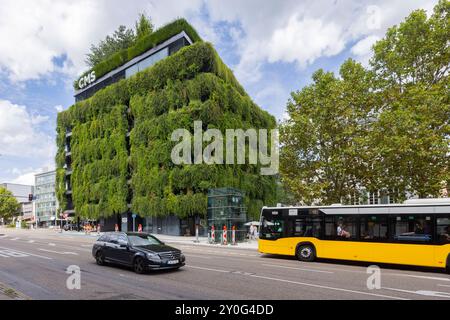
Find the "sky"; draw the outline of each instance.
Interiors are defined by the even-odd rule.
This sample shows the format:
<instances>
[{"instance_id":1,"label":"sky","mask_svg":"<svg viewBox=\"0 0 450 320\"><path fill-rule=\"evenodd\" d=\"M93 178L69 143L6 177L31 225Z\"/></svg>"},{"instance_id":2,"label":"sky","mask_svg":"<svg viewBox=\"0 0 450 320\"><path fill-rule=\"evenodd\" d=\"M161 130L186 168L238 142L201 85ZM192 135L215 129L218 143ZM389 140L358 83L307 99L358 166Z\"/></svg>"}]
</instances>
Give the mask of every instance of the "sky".
<instances>
[{"instance_id":1,"label":"sky","mask_svg":"<svg viewBox=\"0 0 450 320\"><path fill-rule=\"evenodd\" d=\"M341 0L127 0L125 6L123 0L2 0L0 12L0 183L5 182L34 185L34 174L55 169L56 139L56 113L67 109L74 103L72 82L87 69L84 61L91 45L99 42L121 25L132 27L139 14L144 12L151 17L156 29L179 17L184 17L194 26L204 40L212 43L224 61L233 71L250 96L257 104L281 121L286 115L286 106L292 92L300 90L311 82L311 76L316 70L321 69L338 73L341 64L350 57L367 66L371 56L371 47L378 40L382 38L389 27L398 24L415 9L426 9L429 15L438 0L373 0L369 1Z\"/></svg>"}]
</instances>

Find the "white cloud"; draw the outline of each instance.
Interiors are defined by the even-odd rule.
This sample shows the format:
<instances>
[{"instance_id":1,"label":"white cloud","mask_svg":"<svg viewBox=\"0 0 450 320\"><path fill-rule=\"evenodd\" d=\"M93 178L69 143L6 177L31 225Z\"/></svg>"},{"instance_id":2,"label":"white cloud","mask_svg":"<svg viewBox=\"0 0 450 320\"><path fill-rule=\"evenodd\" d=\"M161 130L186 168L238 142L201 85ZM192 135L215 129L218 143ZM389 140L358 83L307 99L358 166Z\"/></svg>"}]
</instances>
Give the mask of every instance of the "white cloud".
<instances>
[{"instance_id":1,"label":"white cloud","mask_svg":"<svg viewBox=\"0 0 450 320\"><path fill-rule=\"evenodd\" d=\"M312 64L322 57L332 57L346 50L350 44L367 39L354 50L362 50L364 45L368 45L368 41L376 38L381 38L389 27L400 22L413 10L422 8L430 10L437 1L421 0L404 1L400 0L359 1L355 0L344 1L326 0L318 1L310 0L300 1L294 0L272 1L248 0L244 1L236 0L211 0L206 3L211 19L215 22L222 21L233 23L238 23L242 29L241 37L237 38L240 61L235 67L238 78L245 83L258 82L262 76L260 68L267 63L281 62L294 63L301 67ZM362 62L368 60L368 54L355 55Z\"/></svg>"},{"instance_id":2,"label":"white cloud","mask_svg":"<svg viewBox=\"0 0 450 320\"><path fill-rule=\"evenodd\" d=\"M36 116L30 115L26 107L17 105L5 100L0 100L0 154L8 157L31 158L39 158L43 159L47 162L54 157L56 149L54 139L37 129L37 125L49 119L48 117L36 115Z\"/></svg>"},{"instance_id":3,"label":"white cloud","mask_svg":"<svg viewBox=\"0 0 450 320\"><path fill-rule=\"evenodd\" d=\"M78 1L64 0L41 0L37 1L21 0L2 0L0 14L0 69L7 73L10 80L14 82L40 78L52 72L59 71L74 77L85 69L85 55L92 43L96 43L115 30L118 26L122 24L132 27L139 13L144 11L151 16L157 26L200 9L203 0L187 1L150 1L132 0L125 3L120 0L82 0ZM59 59L67 57L62 66L55 63L55 59Z\"/></svg>"},{"instance_id":4,"label":"white cloud","mask_svg":"<svg viewBox=\"0 0 450 320\"><path fill-rule=\"evenodd\" d=\"M36 171L32 171L27 173L21 174L16 178L11 181L11 183L15 184L30 185L35 185L35 174L39 173L37 169Z\"/></svg>"},{"instance_id":5,"label":"white cloud","mask_svg":"<svg viewBox=\"0 0 450 320\"><path fill-rule=\"evenodd\" d=\"M355 45L351 48L351 53L355 55L357 59L363 63L364 65L368 65L368 63L372 55L372 48L375 43L381 39L379 36L375 35L371 35L366 37L361 40Z\"/></svg>"},{"instance_id":6,"label":"white cloud","mask_svg":"<svg viewBox=\"0 0 450 320\"><path fill-rule=\"evenodd\" d=\"M267 58L270 63L281 61L291 63L296 62L302 67L312 63L317 59L323 56L333 56L341 52L345 47L345 42L342 37L343 31L341 27L333 22L328 23L318 19L307 18L303 19L294 14L285 27L276 30L273 34L267 47Z\"/></svg>"}]
</instances>

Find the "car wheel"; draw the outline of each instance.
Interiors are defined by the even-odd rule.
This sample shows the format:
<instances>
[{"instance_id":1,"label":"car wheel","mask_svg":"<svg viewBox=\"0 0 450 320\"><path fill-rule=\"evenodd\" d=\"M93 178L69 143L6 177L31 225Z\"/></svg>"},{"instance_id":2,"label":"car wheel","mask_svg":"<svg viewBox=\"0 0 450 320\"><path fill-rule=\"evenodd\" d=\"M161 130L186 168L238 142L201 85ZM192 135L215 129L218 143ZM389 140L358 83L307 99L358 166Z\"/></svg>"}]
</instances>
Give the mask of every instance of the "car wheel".
<instances>
[{"instance_id":1,"label":"car wheel","mask_svg":"<svg viewBox=\"0 0 450 320\"><path fill-rule=\"evenodd\" d=\"M299 260L303 262L312 262L314 261L316 257L315 248L311 245L300 245L297 250L297 255L296 253L298 260Z\"/></svg>"},{"instance_id":2,"label":"car wheel","mask_svg":"<svg viewBox=\"0 0 450 320\"><path fill-rule=\"evenodd\" d=\"M137 257L134 261L133 267L134 271L138 274L143 274L145 271L144 261L141 257Z\"/></svg>"},{"instance_id":3,"label":"car wheel","mask_svg":"<svg viewBox=\"0 0 450 320\"><path fill-rule=\"evenodd\" d=\"M98 265L103 266L105 265L105 259L104 255L100 250L98 253L97 251L96 257L96 261Z\"/></svg>"}]
</instances>

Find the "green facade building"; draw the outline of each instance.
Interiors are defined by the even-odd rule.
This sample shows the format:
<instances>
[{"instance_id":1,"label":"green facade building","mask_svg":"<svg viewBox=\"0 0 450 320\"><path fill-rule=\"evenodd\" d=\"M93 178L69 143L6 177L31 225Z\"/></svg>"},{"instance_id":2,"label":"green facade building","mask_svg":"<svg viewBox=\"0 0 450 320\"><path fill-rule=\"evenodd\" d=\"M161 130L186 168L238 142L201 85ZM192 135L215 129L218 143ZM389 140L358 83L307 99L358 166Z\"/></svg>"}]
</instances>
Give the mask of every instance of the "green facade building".
<instances>
[{"instance_id":1,"label":"green facade building","mask_svg":"<svg viewBox=\"0 0 450 320\"><path fill-rule=\"evenodd\" d=\"M215 128L223 132L227 129L271 129L276 127L275 118L261 109L251 100L228 67L224 64L211 44L203 42L194 29L184 20L180 19L163 27L140 41L133 47L122 51L96 66L75 83L76 103L67 110L58 114L57 135L57 196L63 211L72 217L99 221L104 231L113 230L116 223L123 230L132 230L139 224L143 225L144 231L177 235L194 234L194 225L200 221L206 227L208 190L219 188L237 188L245 193L244 204L250 218L257 217L263 205L276 204L276 177L260 175L260 167L256 165L175 165L171 160L171 152L176 143L171 140L172 131L182 128L194 132L194 121L202 121L205 130ZM133 213L138 216L133 227Z\"/></svg>"}]
</instances>

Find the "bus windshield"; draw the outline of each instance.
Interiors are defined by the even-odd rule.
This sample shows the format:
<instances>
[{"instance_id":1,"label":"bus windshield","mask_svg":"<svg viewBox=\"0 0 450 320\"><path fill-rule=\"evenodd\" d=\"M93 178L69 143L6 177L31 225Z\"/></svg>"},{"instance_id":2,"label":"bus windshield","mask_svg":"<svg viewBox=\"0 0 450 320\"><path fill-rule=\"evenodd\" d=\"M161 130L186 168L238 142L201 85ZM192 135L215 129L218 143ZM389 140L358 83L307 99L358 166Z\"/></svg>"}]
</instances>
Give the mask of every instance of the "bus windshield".
<instances>
[{"instance_id":1,"label":"bus windshield","mask_svg":"<svg viewBox=\"0 0 450 320\"><path fill-rule=\"evenodd\" d=\"M260 236L261 239L272 239L270 240L278 239L282 237L283 237L283 232L285 225L285 224L284 220L280 217L271 217L263 216L262 219L261 229Z\"/></svg>"}]
</instances>

